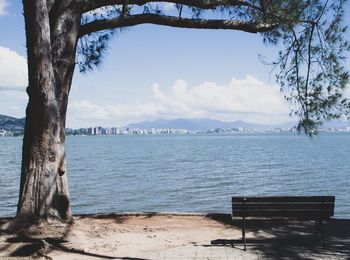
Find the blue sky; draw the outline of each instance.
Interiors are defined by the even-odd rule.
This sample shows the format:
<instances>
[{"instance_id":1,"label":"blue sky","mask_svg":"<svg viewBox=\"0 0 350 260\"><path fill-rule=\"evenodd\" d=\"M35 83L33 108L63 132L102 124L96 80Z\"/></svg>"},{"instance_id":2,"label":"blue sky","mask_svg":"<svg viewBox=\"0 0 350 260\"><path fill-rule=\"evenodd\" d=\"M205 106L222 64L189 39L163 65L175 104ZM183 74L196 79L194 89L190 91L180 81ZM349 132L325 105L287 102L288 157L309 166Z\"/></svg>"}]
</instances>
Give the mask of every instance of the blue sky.
<instances>
[{"instance_id":1,"label":"blue sky","mask_svg":"<svg viewBox=\"0 0 350 260\"><path fill-rule=\"evenodd\" d=\"M67 127L85 127L97 125L112 126L122 126L130 122L163 118L210 118L230 121L241 120L257 123L281 123L290 120L288 116L289 107L282 98L269 67L261 63L258 58L259 54L273 59L279 50L264 46L259 35L233 31L190 30L148 25L129 28L110 42L110 48L101 68L86 74L82 74L76 69L68 108ZM0 0L0 113L17 117L24 117L27 100L25 91L26 81L26 53L21 0Z\"/></svg>"}]
</instances>

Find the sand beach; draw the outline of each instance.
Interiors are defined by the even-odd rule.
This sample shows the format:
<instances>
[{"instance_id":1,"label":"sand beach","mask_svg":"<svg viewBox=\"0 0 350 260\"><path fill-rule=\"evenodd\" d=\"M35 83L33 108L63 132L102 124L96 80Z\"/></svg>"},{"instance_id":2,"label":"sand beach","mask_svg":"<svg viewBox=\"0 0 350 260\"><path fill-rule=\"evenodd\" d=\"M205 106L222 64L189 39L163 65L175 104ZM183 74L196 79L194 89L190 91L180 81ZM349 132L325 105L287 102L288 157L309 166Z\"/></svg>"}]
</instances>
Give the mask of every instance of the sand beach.
<instances>
[{"instance_id":1,"label":"sand beach","mask_svg":"<svg viewBox=\"0 0 350 260\"><path fill-rule=\"evenodd\" d=\"M66 225L51 223L48 234L38 233L27 237L25 231L16 235L2 231L0 238L0 259L28 259L34 257L45 259L350 259L350 220L334 219L325 224L326 238L326 248L323 249L319 239L315 239L314 232L314 225L313 221L301 222L297 221L273 222L248 222L247 230L248 244L247 251L243 251L243 245L241 241L241 233L240 222L232 222L230 216L226 214L214 214L208 215L200 214L152 213L142 214L134 213L130 214L94 215L76 215L72 223ZM11 219L2 218L0 223L3 228L10 223Z\"/></svg>"}]
</instances>

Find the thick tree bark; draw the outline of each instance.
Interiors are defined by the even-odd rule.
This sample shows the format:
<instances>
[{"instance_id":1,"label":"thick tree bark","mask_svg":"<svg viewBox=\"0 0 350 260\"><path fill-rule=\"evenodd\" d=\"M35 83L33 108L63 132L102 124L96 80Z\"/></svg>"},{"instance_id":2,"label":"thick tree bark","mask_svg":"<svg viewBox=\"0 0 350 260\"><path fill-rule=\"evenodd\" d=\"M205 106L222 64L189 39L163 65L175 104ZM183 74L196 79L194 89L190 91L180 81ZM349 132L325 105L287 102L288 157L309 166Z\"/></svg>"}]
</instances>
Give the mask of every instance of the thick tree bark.
<instances>
[{"instance_id":1,"label":"thick tree bark","mask_svg":"<svg viewBox=\"0 0 350 260\"><path fill-rule=\"evenodd\" d=\"M17 212L17 218L33 219L53 217L63 219L69 219L71 215L68 190L65 147L65 124L68 99L75 63L75 53L78 31L80 23L80 15L74 12L74 8L69 8L71 0L58 2L57 6L53 5L47 6L47 0L23 0L24 7L28 56L29 84L27 90L29 101L26 112L26 121L23 145L22 165L19 200ZM55 17L50 17L49 10L55 8Z\"/></svg>"},{"instance_id":2,"label":"thick tree bark","mask_svg":"<svg viewBox=\"0 0 350 260\"><path fill-rule=\"evenodd\" d=\"M126 17L120 16L116 18L102 19L90 22L81 26L80 33L80 37L94 32L116 28L139 25L140 24L151 24L182 28L209 29L238 30L251 33L268 32L278 27L278 24L262 23L253 22L249 21L249 22L237 20L213 19L205 19L183 18L179 17L162 15L145 13L146 14L140 14L130 15Z\"/></svg>"}]
</instances>

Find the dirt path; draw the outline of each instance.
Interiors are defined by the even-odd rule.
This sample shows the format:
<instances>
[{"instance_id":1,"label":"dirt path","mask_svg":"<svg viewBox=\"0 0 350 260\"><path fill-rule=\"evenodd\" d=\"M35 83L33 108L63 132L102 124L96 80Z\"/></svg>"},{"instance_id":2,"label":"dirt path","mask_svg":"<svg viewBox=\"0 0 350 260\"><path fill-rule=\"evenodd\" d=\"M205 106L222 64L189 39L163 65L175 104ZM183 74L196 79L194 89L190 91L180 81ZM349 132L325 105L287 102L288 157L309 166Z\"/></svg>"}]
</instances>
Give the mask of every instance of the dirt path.
<instances>
[{"instance_id":1,"label":"dirt path","mask_svg":"<svg viewBox=\"0 0 350 260\"><path fill-rule=\"evenodd\" d=\"M23 257L34 254L43 258L62 259L253 259L278 258L284 255L291 258L324 259L346 259L350 254L350 220L345 220L341 223L332 223L328 224L332 232L328 232L328 249L324 251L314 239L312 223L291 223L279 225L251 225L248 229L248 251L243 251L240 241L241 231L238 225L232 225L228 216L210 218L198 215L191 216L177 215L150 215L135 216L119 215L109 216L85 216L75 217L74 223L66 227L62 235L58 238L36 239L31 240L17 238L13 235L3 233L0 238L0 259L6 258L10 256ZM337 236L333 234L339 225ZM249 244L249 238L255 239Z\"/></svg>"}]
</instances>

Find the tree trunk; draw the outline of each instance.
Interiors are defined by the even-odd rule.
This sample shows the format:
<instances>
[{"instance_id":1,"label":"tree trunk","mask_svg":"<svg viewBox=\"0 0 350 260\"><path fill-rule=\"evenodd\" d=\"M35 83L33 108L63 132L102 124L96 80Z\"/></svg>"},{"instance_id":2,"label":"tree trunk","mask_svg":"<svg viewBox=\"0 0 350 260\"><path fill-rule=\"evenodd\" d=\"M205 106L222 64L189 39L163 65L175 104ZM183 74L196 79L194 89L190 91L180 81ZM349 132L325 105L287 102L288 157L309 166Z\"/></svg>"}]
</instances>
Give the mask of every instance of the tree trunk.
<instances>
[{"instance_id":1,"label":"tree trunk","mask_svg":"<svg viewBox=\"0 0 350 260\"><path fill-rule=\"evenodd\" d=\"M80 23L80 15L76 15L73 9L68 7L71 0L61 0L56 4L47 6L47 0L23 0L25 18L28 58L29 84L27 90L29 101L26 112L25 132L24 133L20 190L17 212L17 217L27 219L50 218L69 219L71 215L69 203L65 146L65 125L68 96L74 71L77 36ZM50 8L55 8L55 16L50 15Z\"/></svg>"}]
</instances>

